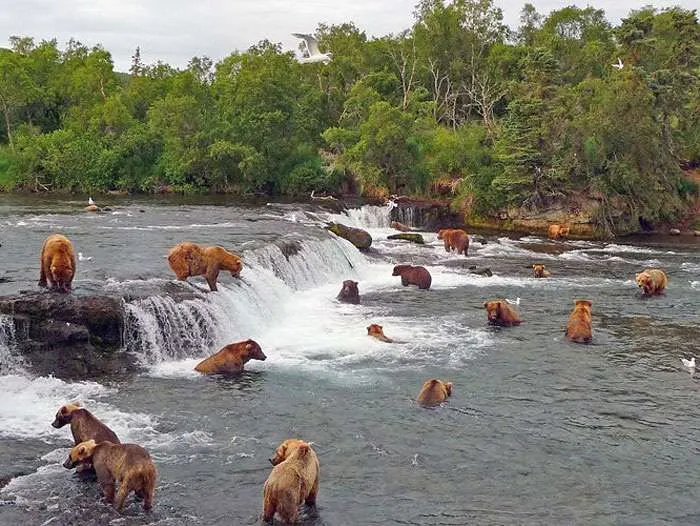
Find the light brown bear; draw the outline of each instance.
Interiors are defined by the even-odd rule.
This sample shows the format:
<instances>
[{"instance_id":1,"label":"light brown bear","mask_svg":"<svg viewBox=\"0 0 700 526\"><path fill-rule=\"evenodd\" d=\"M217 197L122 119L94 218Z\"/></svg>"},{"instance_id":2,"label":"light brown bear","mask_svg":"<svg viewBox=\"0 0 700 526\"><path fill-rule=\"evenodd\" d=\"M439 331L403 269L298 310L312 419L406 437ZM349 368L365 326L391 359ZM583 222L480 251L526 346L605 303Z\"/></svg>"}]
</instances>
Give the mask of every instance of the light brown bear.
<instances>
[{"instance_id":1,"label":"light brown bear","mask_svg":"<svg viewBox=\"0 0 700 526\"><path fill-rule=\"evenodd\" d=\"M367 327L367 331L368 335L373 337L383 342L389 343L393 343L393 340L385 336L383 332L383 326L376 324L372 324Z\"/></svg>"},{"instance_id":2,"label":"light brown bear","mask_svg":"<svg viewBox=\"0 0 700 526\"><path fill-rule=\"evenodd\" d=\"M468 233L460 229L441 229L438 233L438 239L442 239L444 242L444 247L446 252L455 251L459 254L462 253L466 256L468 255L469 239Z\"/></svg>"},{"instance_id":3,"label":"light brown bear","mask_svg":"<svg viewBox=\"0 0 700 526\"><path fill-rule=\"evenodd\" d=\"M360 297L359 293L358 282L351 280L344 280L341 290L337 296L338 301L346 303L355 304L360 304Z\"/></svg>"},{"instance_id":4,"label":"light brown bear","mask_svg":"<svg viewBox=\"0 0 700 526\"><path fill-rule=\"evenodd\" d=\"M411 228L397 221L391 221L390 226L395 229L402 232L410 232Z\"/></svg>"},{"instance_id":5,"label":"light brown bear","mask_svg":"<svg viewBox=\"0 0 700 526\"><path fill-rule=\"evenodd\" d=\"M551 272L547 270L546 269L544 264L534 264L532 265L533 271L533 276L536 278L544 278L549 277L551 276Z\"/></svg>"},{"instance_id":6,"label":"light brown bear","mask_svg":"<svg viewBox=\"0 0 700 526\"><path fill-rule=\"evenodd\" d=\"M189 276L204 275L211 291L217 291L217 278L221 269L229 271L233 277L239 277L242 267L241 260L239 256L232 253L219 246L202 246L187 242L183 242L172 248L168 254L168 261L178 280L186 281Z\"/></svg>"},{"instance_id":7,"label":"light brown bear","mask_svg":"<svg viewBox=\"0 0 700 526\"><path fill-rule=\"evenodd\" d=\"M396 265L393 269L392 276L401 276L401 281L403 286L407 286L411 284L417 285L419 289L429 289L432 281L430 273L423 266L415 266L404 264L400 265Z\"/></svg>"},{"instance_id":8,"label":"light brown bear","mask_svg":"<svg viewBox=\"0 0 700 526\"><path fill-rule=\"evenodd\" d=\"M488 324L507 327L520 324L521 320L518 314L506 300L491 300L484 303L484 307L487 309Z\"/></svg>"},{"instance_id":9,"label":"light brown bear","mask_svg":"<svg viewBox=\"0 0 700 526\"><path fill-rule=\"evenodd\" d=\"M591 312L592 302L589 300L578 299L573 301L575 306L569 317L566 329L566 337L573 342L578 343L589 343L592 339L592 314Z\"/></svg>"},{"instance_id":10,"label":"light brown bear","mask_svg":"<svg viewBox=\"0 0 700 526\"><path fill-rule=\"evenodd\" d=\"M309 506L315 506L319 487L320 468L317 456L309 443L294 439L285 441L278 449L274 457L270 460L274 466L264 485L263 496L263 509L262 520L271 524L276 513L284 524L291 524L297 521L299 513L299 507L303 502Z\"/></svg>"},{"instance_id":11,"label":"light brown bear","mask_svg":"<svg viewBox=\"0 0 700 526\"><path fill-rule=\"evenodd\" d=\"M644 295L649 296L662 294L668 283L668 279L664 271L660 269L654 269L650 268L644 270L644 271L635 275L635 280L639 288L642 289Z\"/></svg>"},{"instance_id":12,"label":"light brown bear","mask_svg":"<svg viewBox=\"0 0 700 526\"><path fill-rule=\"evenodd\" d=\"M70 424L74 445L93 439L98 443L105 441L119 444L120 440L112 430L97 418L89 411L76 404L69 403L61 407L56 414L55 419L52 423L53 428L60 428L68 424ZM79 466L77 471L80 472L91 470L93 466L88 462Z\"/></svg>"},{"instance_id":13,"label":"light brown bear","mask_svg":"<svg viewBox=\"0 0 700 526\"><path fill-rule=\"evenodd\" d=\"M244 369L244 364L252 359L264 361L266 357L258 343L251 339L234 343L227 345L211 356L200 362L194 369L199 372L207 375L216 374L220 374L224 375L241 373Z\"/></svg>"},{"instance_id":14,"label":"light brown bear","mask_svg":"<svg viewBox=\"0 0 700 526\"><path fill-rule=\"evenodd\" d=\"M553 239L562 239L568 237L570 230L570 226L568 225L553 224L548 226L548 238Z\"/></svg>"},{"instance_id":15,"label":"light brown bear","mask_svg":"<svg viewBox=\"0 0 700 526\"><path fill-rule=\"evenodd\" d=\"M453 384L450 382L443 382L437 379L432 379L425 381L416 399L417 403L425 407L435 406L445 402L452 393Z\"/></svg>"},{"instance_id":16,"label":"light brown bear","mask_svg":"<svg viewBox=\"0 0 700 526\"><path fill-rule=\"evenodd\" d=\"M97 475L97 479L108 503L114 503L116 509L121 512L126 497L132 491L143 500L143 507L147 512L152 508L154 491L156 484L157 471L148 452L140 446L135 444L114 444L110 442L103 442L98 444L93 440L89 440L73 447L63 466L69 469L87 461L91 461ZM120 485L115 500L115 482Z\"/></svg>"},{"instance_id":17,"label":"light brown bear","mask_svg":"<svg viewBox=\"0 0 700 526\"><path fill-rule=\"evenodd\" d=\"M41 250L40 260L41 264L40 279L38 285L44 287L61 292L70 292L73 280L76 270L76 261L73 246L69 239L62 235L58 234L53 234L46 238Z\"/></svg>"}]
</instances>

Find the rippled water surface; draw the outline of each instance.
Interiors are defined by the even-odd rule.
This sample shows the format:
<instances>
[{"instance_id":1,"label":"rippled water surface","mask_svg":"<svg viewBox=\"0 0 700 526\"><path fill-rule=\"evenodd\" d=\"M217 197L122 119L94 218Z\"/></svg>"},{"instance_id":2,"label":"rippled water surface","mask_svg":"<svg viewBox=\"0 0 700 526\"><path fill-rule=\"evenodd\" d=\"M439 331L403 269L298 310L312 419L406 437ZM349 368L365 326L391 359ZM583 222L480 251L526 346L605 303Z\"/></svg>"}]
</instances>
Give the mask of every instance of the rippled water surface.
<instances>
[{"instance_id":1,"label":"rippled water surface","mask_svg":"<svg viewBox=\"0 0 700 526\"><path fill-rule=\"evenodd\" d=\"M271 468L267 460L281 440L298 436L314 442L322 465L318 511L304 510L304 525L700 524L697 475L700 470L699 380L681 367L680 358L700 354L700 246L697 239L647 238L610 243L487 236L485 245L473 241L468 258L446 254L435 233L425 232L426 246L388 241L388 208L363 207L341 218L307 206L130 200L112 202L105 214L82 213L83 202L0 197L0 295L37 287L40 245L50 232L65 233L88 261L79 262L74 294L159 289L173 278L164 257L169 247L182 240L223 245L242 254L245 266L239 281L222 272L219 293L208 293L201 277L178 287L196 287L194 298L180 303L158 293L126 302L125 349L137 355L144 372L129 378L70 383L26 373L13 347L13 328L0 316L0 475L14 477L0 492L0 523L37 525L256 524L262 507L262 486ZM102 501L96 483L78 478L61 466L70 445L70 431L49 426L59 405L78 399L127 441L141 444L150 450L160 472L154 512L146 516L132 500L121 517ZM201 378L192 369L198 360L228 343L248 337L258 341L269 359L248 364L247 372L234 379ZM584 346L566 342L562 332L575 297L593 301L594 344ZM487 328L483 301L496 297L519 298L523 325L509 329ZM434 376L455 382L450 402L435 410L418 409L413 401L423 381ZM374 249L365 255L321 229L330 218L370 230ZM650 265L664 267L671 281L665 296L640 300L633 274ZM425 265L434 277L431 291L401 287L390 268L401 261ZM360 281L361 305L343 305L334 300L344 278ZM365 336L368 324L378 322L396 343L386 345ZM543 261L554 275L545 281L531 278L530 266ZM492 268L492 278L469 274L469 264Z\"/></svg>"}]
</instances>

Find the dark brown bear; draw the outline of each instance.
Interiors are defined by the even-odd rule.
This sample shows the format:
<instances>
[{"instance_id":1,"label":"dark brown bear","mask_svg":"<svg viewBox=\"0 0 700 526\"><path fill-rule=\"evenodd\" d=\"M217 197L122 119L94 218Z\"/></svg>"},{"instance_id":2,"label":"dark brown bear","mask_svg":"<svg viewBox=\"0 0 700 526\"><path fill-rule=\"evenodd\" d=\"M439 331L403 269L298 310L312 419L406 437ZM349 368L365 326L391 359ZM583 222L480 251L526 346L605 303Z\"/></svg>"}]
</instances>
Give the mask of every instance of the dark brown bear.
<instances>
[{"instance_id":1,"label":"dark brown bear","mask_svg":"<svg viewBox=\"0 0 700 526\"><path fill-rule=\"evenodd\" d=\"M493 300L483 303L486 309L489 324L506 327L520 324L521 321L516 311L504 300Z\"/></svg>"},{"instance_id":2,"label":"dark brown bear","mask_svg":"<svg viewBox=\"0 0 700 526\"><path fill-rule=\"evenodd\" d=\"M358 286L358 282L350 280L344 280L343 285L341 290L337 296L337 299L341 302L356 304L360 304L360 299Z\"/></svg>"},{"instance_id":3,"label":"dark brown bear","mask_svg":"<svg viewBox=\"0 0 700 526\"><path fill-rule=\"evenodd\" d=\"M429 289L431 285L432 279L428 270L421 266L415 266L403 264L404 265L396 265L393 269L392 276L401 276L401 281L403 286L413 285L417 285L419 289Z\"/></svg>"},{"instance_id":4,"label":"dark brown bear","mask_svg":"<svg viewBox=\"0 0 700 526\"><path fill-rule=\"evenodd\" d=\"M222 348L216 353L202 361L195 368L196 371L207 375L214 374L221 374L225 375L241 373L244 369L244 364L252 359L264 361L266 357L258 343L251 339L244 341L230 344Z\"/></svg>"}]
</instances>

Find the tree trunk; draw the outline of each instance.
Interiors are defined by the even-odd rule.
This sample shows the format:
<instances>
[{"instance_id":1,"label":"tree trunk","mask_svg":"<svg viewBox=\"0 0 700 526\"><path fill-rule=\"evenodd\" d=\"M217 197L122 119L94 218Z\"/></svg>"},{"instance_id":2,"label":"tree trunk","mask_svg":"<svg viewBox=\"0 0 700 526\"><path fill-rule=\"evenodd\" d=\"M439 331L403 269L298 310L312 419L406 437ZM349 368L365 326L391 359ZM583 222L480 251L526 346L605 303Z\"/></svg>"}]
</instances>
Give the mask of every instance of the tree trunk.
<instances>
[{"instance_id":1,"label":"tree trunk","mask_svg":"<svg viewBox=\"0 0 700 526\"><path fill-rule=\"evenodd\" d=\"M9 110L6 102L4 98L0 97L0 102L2 102L3 109L3 113L5 118L6 132L8 137L8 141L10 148L14 153L14 147L12 137L11 126L9 116Z\"/></svg>"}]
</instances>

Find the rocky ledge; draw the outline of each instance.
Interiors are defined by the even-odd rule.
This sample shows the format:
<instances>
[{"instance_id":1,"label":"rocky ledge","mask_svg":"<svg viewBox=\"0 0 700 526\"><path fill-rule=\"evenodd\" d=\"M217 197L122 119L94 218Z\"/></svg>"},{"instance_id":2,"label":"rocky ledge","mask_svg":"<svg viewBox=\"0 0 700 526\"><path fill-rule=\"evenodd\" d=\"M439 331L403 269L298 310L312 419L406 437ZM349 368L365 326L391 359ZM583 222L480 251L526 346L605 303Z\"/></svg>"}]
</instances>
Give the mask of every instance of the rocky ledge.
<instances>
[{"instance_id":1,"label":"rocky ledge","mask_svg":"<svg viewBox=\"0 0 700 526\"><path fill-rule=\"evenodd\" d=\"M13 357L19 361L21 367L36 375L52 375L65 380L94 379L106 376L117 376L136 372L139 367L134 356L126 352L123 344L125 316L124 302L148 295L167 293L179 301L192 298L200 294L190 287L173 283L163 285L162 290L143 290L139 292L124 290L118 292L110 291L64 294L45 291L23 291L15 295L0 297L0 314L10 318L12 325L11 337L9 343ZM0 362L0 371L4 365Z\"/></svg>"}]
</instances>

